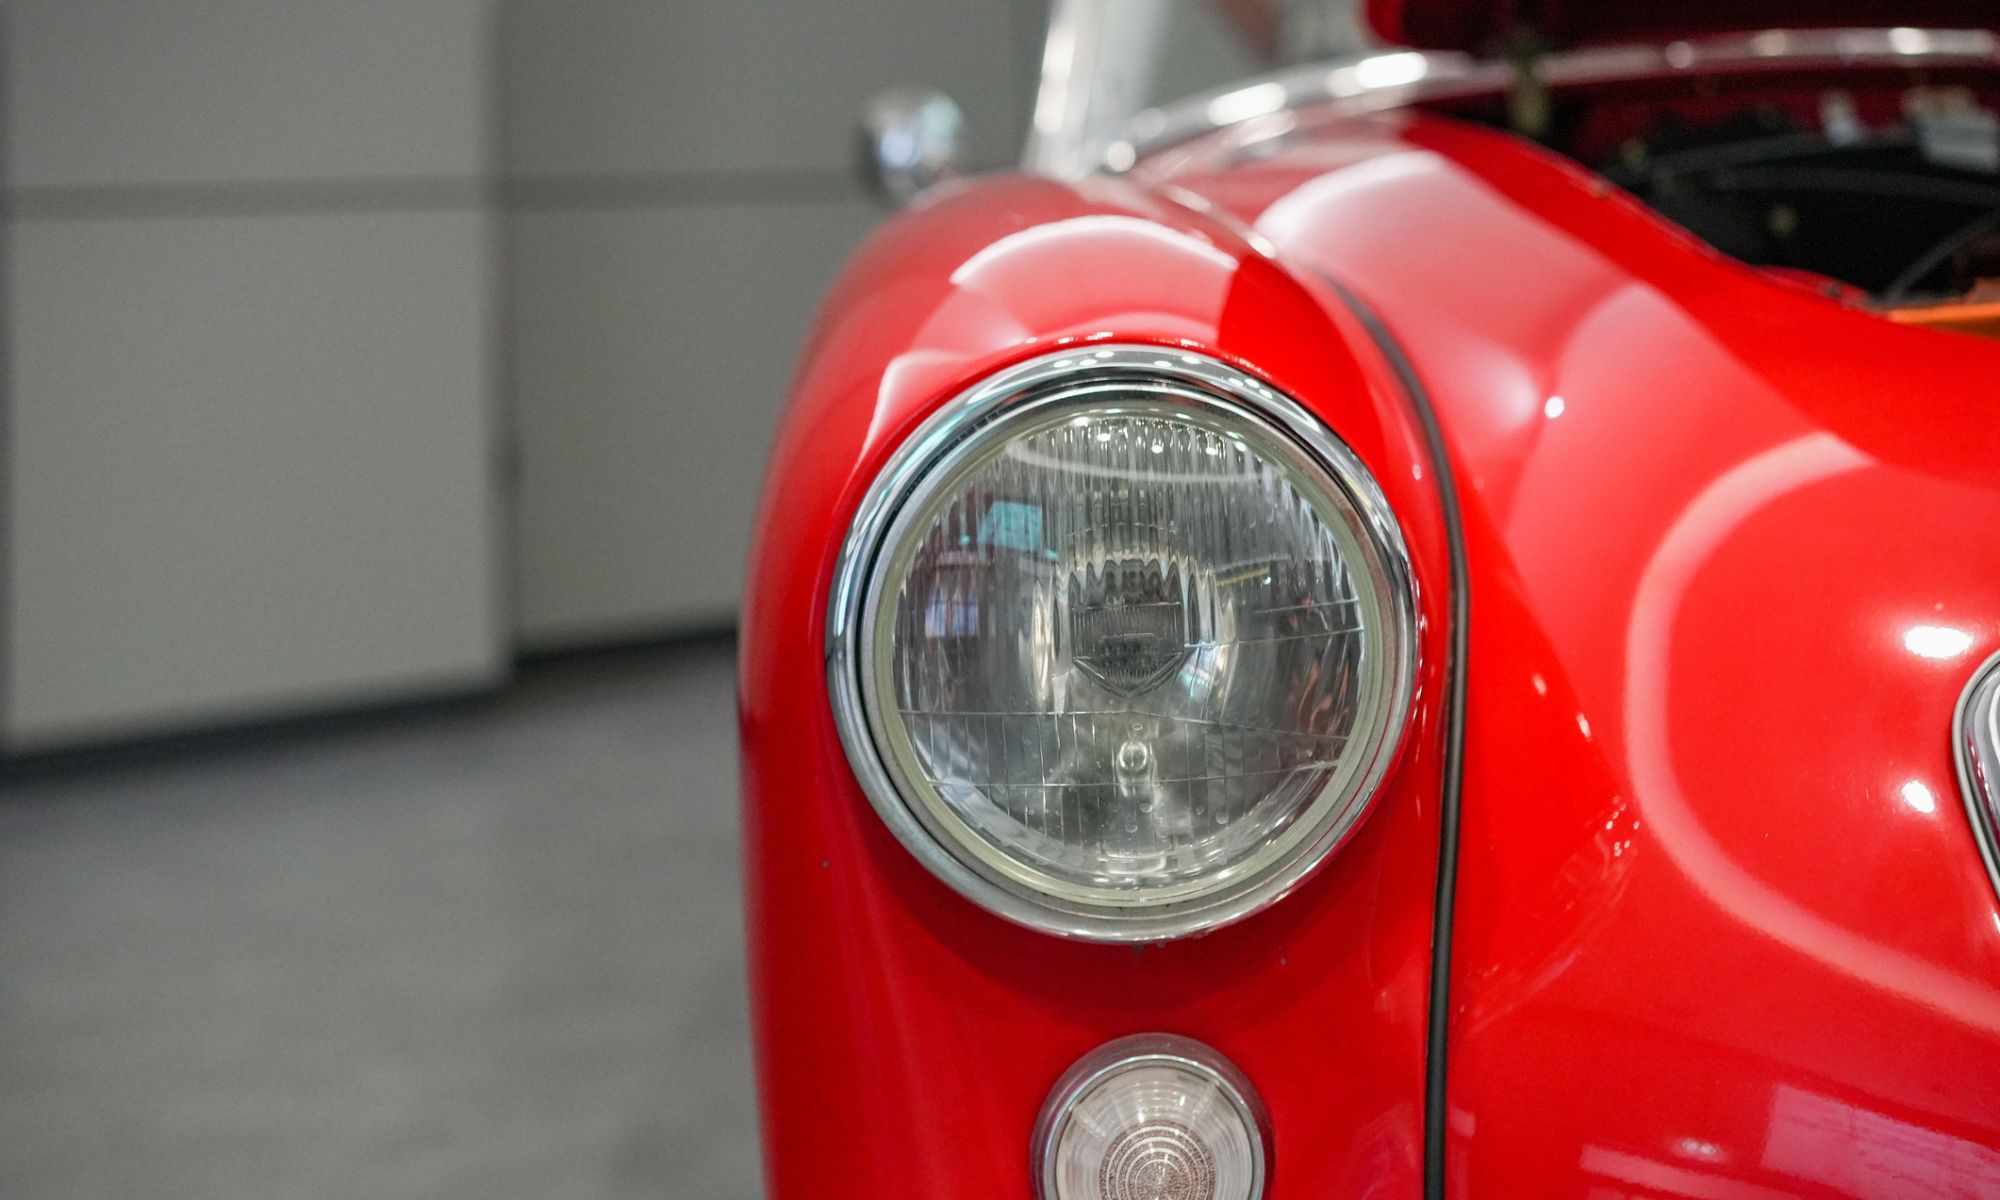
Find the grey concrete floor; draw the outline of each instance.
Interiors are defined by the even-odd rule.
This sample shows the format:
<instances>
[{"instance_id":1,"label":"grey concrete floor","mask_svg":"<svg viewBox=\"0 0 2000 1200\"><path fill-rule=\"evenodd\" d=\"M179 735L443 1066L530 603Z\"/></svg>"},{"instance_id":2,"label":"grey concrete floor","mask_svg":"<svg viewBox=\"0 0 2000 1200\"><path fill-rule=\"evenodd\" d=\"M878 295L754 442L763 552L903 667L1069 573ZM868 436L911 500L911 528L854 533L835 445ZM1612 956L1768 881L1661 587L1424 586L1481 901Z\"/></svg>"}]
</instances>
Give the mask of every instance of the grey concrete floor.
<instances>
[{"instance_id":1,"label":"grey concrete floor","mask_svg":"<svg viewBox=\"0 0 2000 1200\"><path fill-rule=\"evenodd\" d=\"M731 661L727 644L707 643L611 659L535 667L500 701L29 774L0 784L0 1193L9 1200L151 1199L755 1197L759 1192L742 974Z\"/></svg>"}]
</instances>

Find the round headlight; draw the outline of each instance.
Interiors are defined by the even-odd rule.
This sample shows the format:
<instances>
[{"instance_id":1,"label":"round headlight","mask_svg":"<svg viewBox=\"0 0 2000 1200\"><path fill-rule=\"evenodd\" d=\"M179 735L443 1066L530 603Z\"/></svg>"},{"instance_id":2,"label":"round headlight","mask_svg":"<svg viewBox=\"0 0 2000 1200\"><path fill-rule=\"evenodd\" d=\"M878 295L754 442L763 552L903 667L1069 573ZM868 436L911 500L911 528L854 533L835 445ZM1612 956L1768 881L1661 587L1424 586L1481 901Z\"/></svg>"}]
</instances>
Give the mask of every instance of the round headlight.
<instances>
[{"instance_id":1,"label":"round headlight","mask_svg":"<svg viewBox=\"0 0 2000 1200\"><path fill-rule=\"evenodd\" d=\"M1163 938L1214 927L1279 897L1340 842L1363 813L1391 759L1407 718L1415 661L1413 585L1402 539L1378 487L1350 451L1298 405L1252 377L1203 355L1115 346L1046 357L1007 371L947 405L901 447L864 501L838 570L829 621L830 681L842 738L868 795L898 838L945 881L990 910L1037 929L1109 941Z\"/></svg>"}]
</instances>

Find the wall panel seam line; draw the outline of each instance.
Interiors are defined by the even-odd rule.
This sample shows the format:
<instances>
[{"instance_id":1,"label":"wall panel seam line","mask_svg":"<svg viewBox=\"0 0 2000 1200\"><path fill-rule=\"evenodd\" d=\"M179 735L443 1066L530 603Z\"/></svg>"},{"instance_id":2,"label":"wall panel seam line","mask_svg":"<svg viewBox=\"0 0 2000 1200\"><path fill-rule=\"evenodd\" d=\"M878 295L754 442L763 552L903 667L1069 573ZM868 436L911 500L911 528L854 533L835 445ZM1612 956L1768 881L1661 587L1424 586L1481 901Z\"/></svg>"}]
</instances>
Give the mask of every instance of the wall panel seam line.
<instances>
[{"instance_id":1,"label":"wall panel seam line","mask_svg":"<svg viewBox=\"0 0 2000 1200\"><path fill-rule=\"evenodd\" d=\"M846 171L754 172L748 171L517 175L509 177L466 176L136 184L17 185L0 191L6 215L23 220L71 220L382 213L461 212L495 208L511 212L837 204L865 198L859 183Z\"/></svg>"}]
</instances>

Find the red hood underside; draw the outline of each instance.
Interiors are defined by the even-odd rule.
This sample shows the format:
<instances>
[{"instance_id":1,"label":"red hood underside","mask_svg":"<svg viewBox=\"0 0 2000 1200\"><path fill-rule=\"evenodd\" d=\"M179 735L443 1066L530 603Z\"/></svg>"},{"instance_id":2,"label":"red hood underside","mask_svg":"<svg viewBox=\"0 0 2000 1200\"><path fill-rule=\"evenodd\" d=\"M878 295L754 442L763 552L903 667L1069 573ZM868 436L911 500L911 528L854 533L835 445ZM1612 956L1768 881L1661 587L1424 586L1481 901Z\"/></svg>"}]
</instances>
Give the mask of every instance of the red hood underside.
<instances>
[{"instance_id":1,"label":"red hood underside","mask_svg":"<svg viewBox=\"0 0 2000 1200\"><path fill-rule=\"evenodd\" d=\"M1913 26L1937 29L1992 28L1997 6L1977 0L1908 0L1893 6L1837 0L1803 4L1795 0L1685 0L1670 7L1588 0L1366 0L1369 25L1389 43L1425 49L1491 51L1526 33L1538 43L1558 46L1614 42L1654 42L1700 34L1786 28Z\"/></svg>"}]
</instances>

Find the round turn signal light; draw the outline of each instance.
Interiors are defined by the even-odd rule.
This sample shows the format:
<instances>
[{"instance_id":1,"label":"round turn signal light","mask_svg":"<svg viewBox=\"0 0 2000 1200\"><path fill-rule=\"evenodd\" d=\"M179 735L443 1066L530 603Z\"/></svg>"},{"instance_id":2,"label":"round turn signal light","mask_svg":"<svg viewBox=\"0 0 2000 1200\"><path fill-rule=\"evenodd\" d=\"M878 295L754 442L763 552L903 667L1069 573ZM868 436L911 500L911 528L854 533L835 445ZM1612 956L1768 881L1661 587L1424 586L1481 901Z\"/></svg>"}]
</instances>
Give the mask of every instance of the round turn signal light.
<instances>
[{"instance_id":1,"label":"round turn signal light","mask_svg":"<svg viewBox=\"0 0 2000 1200\"><path fill-rule=\"evenodd\" d=\"M1264 1194L1270 1169L1269 1125L1248 1081L1236 1067L1204 1044L1173 1035L1147 1034L1112 1041L1078 1062L1058 1081L1042 1111L1033 1140L1033 1169L1039 1200L1259 1200Z\"/></svg>"}]
</instances>

